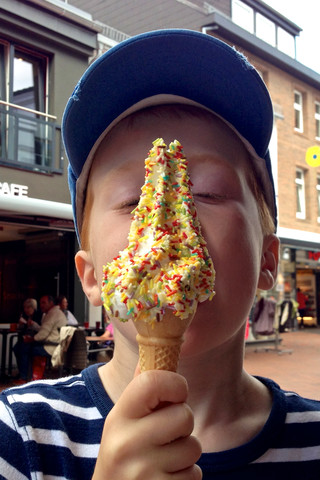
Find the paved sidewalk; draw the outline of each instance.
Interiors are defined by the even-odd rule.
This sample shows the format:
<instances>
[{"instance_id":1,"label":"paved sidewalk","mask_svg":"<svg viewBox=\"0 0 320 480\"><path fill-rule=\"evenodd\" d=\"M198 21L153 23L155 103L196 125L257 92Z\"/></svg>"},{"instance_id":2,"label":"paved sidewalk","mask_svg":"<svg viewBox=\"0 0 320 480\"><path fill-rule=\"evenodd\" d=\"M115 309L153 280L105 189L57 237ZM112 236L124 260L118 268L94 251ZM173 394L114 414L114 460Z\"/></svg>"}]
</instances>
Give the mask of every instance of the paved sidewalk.
<instances>
[{"instance_id":1,"label":"paved sidewalk","mask_svg":"<svg viewBox=\"0 0 320 480\"><path fill-rule=\"evenodd\" d=\"M245 360L244 364L247 371L252 374L268 377L276 381L282 388L295 391L303 396L315 399L320 400L320 328L305 328L304 330L282 333L280 336L282 340L279 347L279 351L289 349L293 350L292 354L284 353L279 353L275 351L264 351L262 345L246 345ZM271 349L275 347L270 344Z\"/></svg>"}]
</instances>

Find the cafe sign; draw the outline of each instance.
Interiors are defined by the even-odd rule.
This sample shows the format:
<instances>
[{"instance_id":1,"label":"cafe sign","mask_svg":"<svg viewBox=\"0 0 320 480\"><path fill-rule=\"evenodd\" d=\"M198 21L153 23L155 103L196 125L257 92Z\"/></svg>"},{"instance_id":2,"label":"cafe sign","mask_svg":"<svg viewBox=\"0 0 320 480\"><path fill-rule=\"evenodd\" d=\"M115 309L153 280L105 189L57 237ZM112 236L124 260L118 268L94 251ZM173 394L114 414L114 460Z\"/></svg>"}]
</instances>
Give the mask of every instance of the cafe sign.
<instances>
[{"instance_id":1,"label":"cafe sign","mask_svg":"<svg viewBox=\"0 0 320 480\"><path fill-rule=\"evenodd\" d=\"M23 197L28 197L28 187L29 186L12 183L4 182L0 182L0 196L5 196L16 197L14 196Z\"/></svg>"}]
</instances>

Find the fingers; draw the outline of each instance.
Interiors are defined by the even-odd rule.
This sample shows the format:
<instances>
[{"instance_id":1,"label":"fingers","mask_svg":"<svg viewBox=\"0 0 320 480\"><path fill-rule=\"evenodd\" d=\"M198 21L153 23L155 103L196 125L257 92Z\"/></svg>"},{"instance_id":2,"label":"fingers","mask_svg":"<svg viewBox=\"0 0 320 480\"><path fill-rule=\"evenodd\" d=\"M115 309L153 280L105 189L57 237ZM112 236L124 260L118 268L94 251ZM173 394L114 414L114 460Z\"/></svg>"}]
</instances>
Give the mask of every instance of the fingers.
<instances>
[{"instance_id":1,"label":"fingers","mask_svg":"<svg viewBox=\"0 0 320 480\"><path fill-rule=\"evenodd\" d=\"M200 443L194 436L190 436L175 441L168 445L164 446L160 449L158 455L161 457L157 460L164 466L167 473L173 473L178 472L192 468L199 459L201 455L202 451Z\"/></svg>"},{"instance_id":2,"label":"fingers","mask_svg":"<svg viewBox=\"0 0 320 480\"><path fill-rule=\"evenodd\" d=\"M186 403L188 391L185 379L176 373L163 371L148 371L136 376L127 387L106 419L93 480L117 480L121 479L132 480L147 478L158 480L200 480L202 476L201 469L195 465L201 454L201 446L198 440L191 435L194 424L193 414L190 408Z\"/></svg>"},{"instance_id":3,"label":"fingers","mask_svg":"<svg viewBox=\"0 0 320 480\"><path fill-rule=\"evenodd\" d=\"M116 407L118 412L123 416L129 418L140 418L149 414L164 402L175 403L181 403L187 401L188 389L186 381L182 376L172 372L150 370L139 375L129 384L124 393L117 403ZM130 403L126 400L130 397Z\"/></svg>"},{"instance_id":4,"label":"fingers","mask_svg":"<svg viewBox=\"0 0 320 480\"><path fill-rule=\"evenodd\" d=\"M197 465L193 465L193 466L187 469L171 474L170 479L175 480L201 480L203 476L201 468Z\"/></svg>"},{"instance_id":5,"label":"fingers","mask_svg":"<svg viewBox=\"0 0 320 480\"><path fill-rule=\"evenodd\" d=\"M154 412L152 417L154 425L154 429L150 438L150 442L154 445L164 445L172 442L178 439L191 435L194 425L194 417L191 409L185 402L180 404L167 404ZM149 427L149 417L147 416L141 419L140 427L147 432Z\"/></svg>"}]
</instances>

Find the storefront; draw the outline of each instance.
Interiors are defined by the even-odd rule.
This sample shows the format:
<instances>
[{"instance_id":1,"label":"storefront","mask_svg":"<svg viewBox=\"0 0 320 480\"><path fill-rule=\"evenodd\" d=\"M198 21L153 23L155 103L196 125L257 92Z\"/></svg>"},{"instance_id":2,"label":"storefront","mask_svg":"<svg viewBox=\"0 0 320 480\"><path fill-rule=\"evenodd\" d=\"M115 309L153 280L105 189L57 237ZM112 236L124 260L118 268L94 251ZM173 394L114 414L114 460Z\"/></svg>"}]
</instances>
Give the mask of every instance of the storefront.
<instances>
[{"instance_id":1,"label":"storefront","mask_svg":"<svg viewBox=\"0 0 320 480\"><path fill-rule=\"evenodd\" d=\"M285 238L280 230L281 245L280 256L280 262L277 287L276 286L278 300L289 298L296 298L297 288L307 296L307 319L303 322L310 326L320 325L320 248L320 240L316 234L305 232L300 236L296 233L295 238L288 238L288 233Z\"/></svg>"},{"instance_id":2,"label":"storefront","mask_svg":"<svg viewBox=\"0 0 320 480\"><path fill-rule=\"evenodd\" d=\"M41 295L48 294L55 296L64 295L68 297L69 307L81 325L86 320L92 325L102 320L102 312L100 307L92 307L88 302L84 294L75 269L74 256L78 248L73 222L72 209L70 204L28 197L28 186L11 183L3 182L0 185L0 324L15 323L19 318L23 301L27 298L39 299Z\"/></svg>"},{"instance_id":3,"label":"storefront","mask_svg":"<svg viewBox=\"0 0 320 480\"><path fill-rule=\"evenodd\" d=\"M28 187L24 185L2 183L0 191L0 323L11 323L17 321L20 315L22 302L29 297L39 299L41 295L46 294L56 295L63 294L69 298L70 308L78 310L78 317L83 310L83 296L81 291L77 296L78 302L74 302L76 292L82 290L76 286L74 266L74 253L76 248L76 242L72 217L71 205L67 204L28 197Z\"/></svg>"}]
</instances>

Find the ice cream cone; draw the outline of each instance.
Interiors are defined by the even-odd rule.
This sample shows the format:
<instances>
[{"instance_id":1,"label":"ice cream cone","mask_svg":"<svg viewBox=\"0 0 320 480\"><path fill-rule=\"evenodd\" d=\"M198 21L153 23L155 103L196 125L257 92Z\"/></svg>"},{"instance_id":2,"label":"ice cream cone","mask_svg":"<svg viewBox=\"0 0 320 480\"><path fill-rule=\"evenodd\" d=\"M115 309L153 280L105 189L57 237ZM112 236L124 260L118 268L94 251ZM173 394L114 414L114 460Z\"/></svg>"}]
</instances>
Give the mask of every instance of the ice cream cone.
<instances>
[{"instance_id":1,"label":"ice cream cone","mask_svg":"<svg viewBox=\"0 0 320 480\"><path fill-rule=\"evenodd\" d=\"M152 369L173 371L177 371L180 354L181 346L184 340L183 336L193 317L182 319L171 312L167 311L162 320L152 324L141 321L134 322L138 333L137 340L139 347L139 362L141 371L151 370Z\"/></svg>"},{"instance_id":2,"label":"ice cream cone","mask_svg":"<svg viewBox=\"0 0 320 480\"><path fill-rule=\"evenodd\" d=\"M159 369L173 371L177 370L183 336L194 315L198 304L212 298L214 294L215 271L203 236L191 189L191 183L187 168L187 160L184 156L181 144L176 140L170 143L168 150L161 137L153 142L153 146L145 163L145 184L142 186L140 200L135 210L128 237L128 246L103 267L102 296L107 315L122 322L133 321L138 332L137 339L139 346L141 370Z\"/></svg>"}]
</instances>

